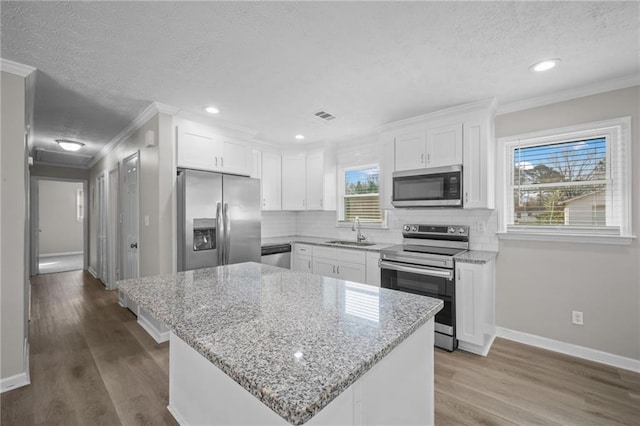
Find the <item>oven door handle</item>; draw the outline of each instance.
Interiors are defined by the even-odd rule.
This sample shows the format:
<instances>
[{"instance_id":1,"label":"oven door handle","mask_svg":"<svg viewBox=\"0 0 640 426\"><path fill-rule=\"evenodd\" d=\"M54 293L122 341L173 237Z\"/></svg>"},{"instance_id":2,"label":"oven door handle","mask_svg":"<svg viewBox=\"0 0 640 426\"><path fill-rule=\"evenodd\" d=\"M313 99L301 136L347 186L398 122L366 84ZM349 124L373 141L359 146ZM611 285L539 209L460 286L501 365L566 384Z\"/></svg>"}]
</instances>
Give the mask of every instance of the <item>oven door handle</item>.
<instances>
[{"instance_id":1,"label":"oven door handle","mask_svg":"<svg viewBox=\"0 0 640 426\"><path fill-rule=\"evenodd\" d=\"M410 266L400 265L396 263L380 260L379 261L379 266L381 269L396 270L394 271L413 273L421 275L426 275L438 277L445 278L449 280L453 280L453 270L448 270L446 271L427 267L415 266Z\"/></svg>"}]
</instances>

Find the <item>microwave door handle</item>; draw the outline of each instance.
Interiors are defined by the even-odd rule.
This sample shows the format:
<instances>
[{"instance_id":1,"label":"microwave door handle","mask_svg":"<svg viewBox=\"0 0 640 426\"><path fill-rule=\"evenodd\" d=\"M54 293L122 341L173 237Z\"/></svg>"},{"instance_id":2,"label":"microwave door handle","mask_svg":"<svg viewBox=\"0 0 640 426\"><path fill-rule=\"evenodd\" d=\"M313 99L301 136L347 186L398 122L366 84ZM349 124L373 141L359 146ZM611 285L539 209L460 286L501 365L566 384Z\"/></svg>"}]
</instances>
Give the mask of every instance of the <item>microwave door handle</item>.
<instances>
[{"instance_id":1,"label":"microwave door handle","mask_svg":"<svg viewBox=\"0 0 640 426\"><path fill-rule=\"evenodd\" d=\"M383 269L393 270L401 272L413 273L421 275L425 275L438 277L445 278L449 280L453 280L453 271L445 271L426 267L401 265L394 263L380 260L379 263L380 268Z\"/></svg>"}]
</instances>

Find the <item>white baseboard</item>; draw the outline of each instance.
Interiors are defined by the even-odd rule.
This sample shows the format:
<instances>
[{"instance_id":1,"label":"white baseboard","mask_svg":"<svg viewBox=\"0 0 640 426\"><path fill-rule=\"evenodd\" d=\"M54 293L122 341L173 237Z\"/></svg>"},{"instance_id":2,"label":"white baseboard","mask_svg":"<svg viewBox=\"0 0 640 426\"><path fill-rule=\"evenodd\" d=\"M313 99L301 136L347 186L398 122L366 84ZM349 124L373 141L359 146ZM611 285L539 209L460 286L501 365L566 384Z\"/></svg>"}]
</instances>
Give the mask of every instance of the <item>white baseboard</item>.
<instances>
[{"instance_id":1,"label":"white baseboard","mask_svg":"<svg viewBox=\"0 0 640 426\"><path fill-rule=\"evenodd\" d=\"M25 366L24 371L18 374L5 378L0 379L0 393L1 393L22 387L30 384L29 361L29 343L25 338L24 348L24 352L23 357Z\"/></svg>"},{"instance_id":2,"label":"white baseboard","mask_svg":"<svg viewBox=\"0 0 640 426\"><path fill-rule=\"evenodd\" d=\"M98 278L97 273L90 265L87 270L93 277L97 279Z\"/></svg>"},{"instance_id":3,"label":"white baseboard","mask_svg":"<svg viewBox=\"0 0 640 426\"><path fill-rule=\"evenodd\" d=\"M171 405L167 405L167 409L174 418L179 425L183 426L187 425L186 421L185 420L180 414L177 410L175 410Z\"/></svg>"},{"instance_id":4,"label":"white baseboard","mask_svg":"<svg viewBox=\"0 0 640 426\"><path fill-rule=\"evenodd\" d=\"M478 345L465 342L458 340L458 348L459 349L479 355L486 357L487 356L494 341L497 335L493 334L488 336L490 337L486 339L485 337L486 341L484 345Z\"/></svg>"},{"instance_id":5,"label":"white baseboard","mask_svg":"<svg viewBox=\"0 0 640 426\"><path fill-rule=\"evenodd\" d=\"M43 254L39 254L38 258L47 258L59 256L74 255L79 255L83 254L83 251L79 251L75 252L65 252L55 253Z\"/></svg>"},{"instance_id":6,"label":"white baseboard","mask_svg":"<svg viewBox=\"0 0 640 426\"><path fill-rule=\"evenodd\" d=\"M497 336L510 340L568 355L592 361L601 363L615 367L640 373L640 360L633 359L589 348L573 344L550 339L543 337L500 327L496 327Z\"/></svg>"},{"instance_id":7,"label":"white baseboard","mask_svg":"<svg viewBox=\"0 0 640 426\"><path fill-rule=\"evenodd\" d=\"M151 335L154 340L158 343L163 343L168 341L170 333L169 330L163 331L159 330L141 311L138 316L138 323L147 333Z\"/></svg>"}]
</instances>

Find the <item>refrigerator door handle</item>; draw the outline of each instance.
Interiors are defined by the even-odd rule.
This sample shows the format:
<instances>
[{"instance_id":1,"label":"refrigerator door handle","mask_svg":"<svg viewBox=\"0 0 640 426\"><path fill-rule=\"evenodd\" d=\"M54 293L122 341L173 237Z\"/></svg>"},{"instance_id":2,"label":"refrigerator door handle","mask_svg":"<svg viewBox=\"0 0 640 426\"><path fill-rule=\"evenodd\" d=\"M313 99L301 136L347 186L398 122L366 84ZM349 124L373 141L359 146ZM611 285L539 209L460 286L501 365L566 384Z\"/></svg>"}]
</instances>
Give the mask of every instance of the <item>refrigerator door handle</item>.
<instances>
[{"instance_id":1,"label":"refrigerator door handle","mask_svg":"<svg viewBox=\"0 0 640 426\"><path fill-rule=\"evenodd\" d=\"M231 235L230 222L228 211L228 203L225 202L223 210L224 228L225 235L224 239L225 243L224 256L224 265L228 264L229 260L230 246Z\"/></svg>"},{"instance_id":2,"label":"refrigerator door handle","mask_svg":"<svg viewBox=\"0 0 640 426\"><path fill-rule=\"evenodd\" d=\"M220 202L218 202L216 208L216 236L217 258L217 265L223 265L223 259L224 243L223 245L224 238L222 226L222 207Z\"/></svg>"}]
</instances>

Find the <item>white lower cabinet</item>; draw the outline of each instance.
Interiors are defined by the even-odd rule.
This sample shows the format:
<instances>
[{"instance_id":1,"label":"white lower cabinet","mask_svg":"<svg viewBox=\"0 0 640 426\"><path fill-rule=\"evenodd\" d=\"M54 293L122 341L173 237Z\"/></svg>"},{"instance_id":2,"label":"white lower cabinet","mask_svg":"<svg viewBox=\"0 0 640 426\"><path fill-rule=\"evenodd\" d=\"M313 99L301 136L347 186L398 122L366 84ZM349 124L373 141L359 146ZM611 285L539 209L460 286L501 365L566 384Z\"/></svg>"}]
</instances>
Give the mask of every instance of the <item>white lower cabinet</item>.
<instances>
[{"instance_id":1,"label":"white lower cabinet","mask_svg":"<svg viewBox=\"0 0 640 426\"><path fill-rule=\"evenodd\" d=\"M312 246L298 243L294 243L292 250L293 254L292 259L292 270L300 272L306 272L311 273L313 268L312 255Z\"/></svg>"},{"instance_id":2,"label":"white lower cabinet","mask_svg":"<svg viewBox=\"0 0 640 426\"><path fill-rule=\"evenodd\" d=\"M366 283L366 252L357 250L340 249L331 247L313 246L313 273L319 275L337 278L344 280L362 283Z\"/></svg>"},{"instance_id":3,"label":"white lower cabinet","mask_svg":"<svg viewBox=\"0 0 640 426\"><path fill-rule=\"evenodd\" d=\"M456 336L458 340L460 349L486 356L495 337L494 277L495 264L493 260L483 264L461 263L456 263L456 296Z\"/></svg>"},{"instance_id":4,"label":"white lower cabinet","mask_svg":"<svg viewBox=\"0 0 640 426\"><path fill-rule=\"evenodd\" d=\"M381 279L379 263L380 256L379 252L367 252L366 257L366 283L375 286L380 287L381 283Z\"/></svg>"}]
</instances>

